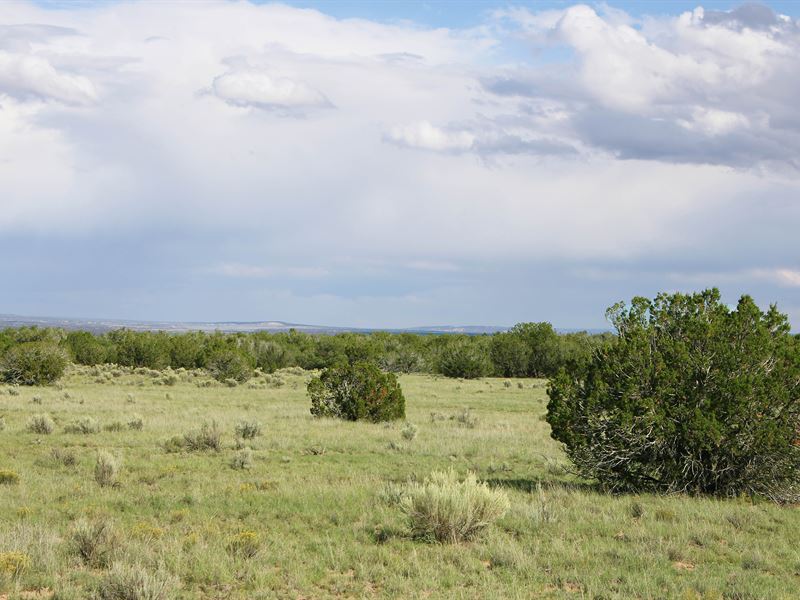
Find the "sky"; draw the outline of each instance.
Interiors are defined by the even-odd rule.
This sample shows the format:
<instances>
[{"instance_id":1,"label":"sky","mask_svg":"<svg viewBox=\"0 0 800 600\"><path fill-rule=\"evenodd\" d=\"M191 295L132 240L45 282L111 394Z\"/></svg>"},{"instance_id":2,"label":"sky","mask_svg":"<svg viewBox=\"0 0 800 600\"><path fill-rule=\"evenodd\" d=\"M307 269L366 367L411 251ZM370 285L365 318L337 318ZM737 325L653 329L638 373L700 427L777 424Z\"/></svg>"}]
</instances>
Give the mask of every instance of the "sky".
<instances>
[{"instance_id":1,"label":"sky","mask_svg":"<svg viewBox=\"0 0 800 600\"><path fill-rule=\"evenodd\" d=\"M800 328L800 3L670 2L235 2L215 0L191 2L0 2L0 313L37 316L195 321L259 320L360 327L484 324L502 326L524 321L549 321L561 328L603 328L605 308L622 299L718 286L729 304L750 293L763 308L774 302Z\"/></svg>"}]
</instances>

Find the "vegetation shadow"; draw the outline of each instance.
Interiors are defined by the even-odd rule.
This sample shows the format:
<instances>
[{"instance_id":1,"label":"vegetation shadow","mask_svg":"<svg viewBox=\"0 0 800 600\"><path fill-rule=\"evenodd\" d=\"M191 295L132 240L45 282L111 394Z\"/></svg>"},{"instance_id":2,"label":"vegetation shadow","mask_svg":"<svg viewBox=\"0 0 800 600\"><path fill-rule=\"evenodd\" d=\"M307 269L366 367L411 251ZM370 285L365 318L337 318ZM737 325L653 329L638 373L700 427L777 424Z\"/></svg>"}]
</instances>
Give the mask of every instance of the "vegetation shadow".
<instances>
[{"instance_id":1,"label":"vegetation shadow","mask_svg":"<svg viewBox=\"0 0 800 600\"><path fill-rule=\"evenodd\" d=\"M527 493L533 493L540 489L560 489L568 491L597 492L602 491L598 484L585 481L556 481L549 479L534 477L528 478L489 478L482 480L491 487L505 488Z\"/></svg>"}]
</instances>

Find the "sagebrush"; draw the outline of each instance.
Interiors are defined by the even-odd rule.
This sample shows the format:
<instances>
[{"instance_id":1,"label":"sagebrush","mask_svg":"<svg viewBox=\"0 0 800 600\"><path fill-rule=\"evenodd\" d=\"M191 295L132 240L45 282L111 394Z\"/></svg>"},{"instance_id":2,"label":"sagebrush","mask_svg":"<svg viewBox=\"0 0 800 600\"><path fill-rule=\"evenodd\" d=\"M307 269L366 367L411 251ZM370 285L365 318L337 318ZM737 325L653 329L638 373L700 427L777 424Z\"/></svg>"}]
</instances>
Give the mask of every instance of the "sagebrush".
<instances>
[{"instance_id":1,"label":"sagebrush","mask_svg":"<svg viewBox=\"0 0 800 600\"><path fill-rule=\"evenodd\" d=\"M475 473L470 473L462 480L453 469L442 472L434 472L422 482L413 482L401 491L399 506L408 517L412 536L421 539L446 543L455 543L472 539L483 530L505 514L510 505L508 497L504 491L492 489L486 484L478 481Z\"/></svg>"}]
</instances>

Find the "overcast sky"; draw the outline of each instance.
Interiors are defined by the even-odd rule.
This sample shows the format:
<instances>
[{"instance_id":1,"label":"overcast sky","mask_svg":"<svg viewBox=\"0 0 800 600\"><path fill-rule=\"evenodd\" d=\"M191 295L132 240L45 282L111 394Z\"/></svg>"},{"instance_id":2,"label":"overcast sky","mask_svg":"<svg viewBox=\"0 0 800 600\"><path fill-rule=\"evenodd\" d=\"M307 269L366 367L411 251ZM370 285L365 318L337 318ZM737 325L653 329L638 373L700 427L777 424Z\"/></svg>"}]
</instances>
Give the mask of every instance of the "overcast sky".
<instances>
[{"instance_id":1,"label":"overcast sky","mask_svg":"<svg viewBox=\"0 0 800 600\"><path fill-rule=\"evenodd\" d=\"M729 303L748 292L763 306L776 303L800 327L800 2L741 6L727 2L528 3L192 2L5 2L0 3L0 313L163 320L279 320L344 326L501 325L545 319L560 327L603 327L606 306L635 295L718 286Z\"/></svg>"}]
</instances>

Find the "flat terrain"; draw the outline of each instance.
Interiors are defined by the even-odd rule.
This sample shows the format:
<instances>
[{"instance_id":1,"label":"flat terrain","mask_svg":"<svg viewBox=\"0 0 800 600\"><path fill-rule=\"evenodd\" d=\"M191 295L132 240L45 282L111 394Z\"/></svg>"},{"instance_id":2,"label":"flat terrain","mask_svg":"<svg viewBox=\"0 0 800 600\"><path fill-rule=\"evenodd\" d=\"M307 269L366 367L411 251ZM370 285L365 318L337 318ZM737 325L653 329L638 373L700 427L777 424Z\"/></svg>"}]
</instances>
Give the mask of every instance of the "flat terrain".
<instances>
[{"instance_id":1,"label":"flat terrain","mask_svg":"<svg viewBox=\"0 0 800 600\"><path fill-rule=\"evenodd\" d=\"M732 598L800 598L800 509L747 501L601 494L568 474L566 457L548 435L544 381L488 379L465 382L427 376L401 376L409 420L419 428L414 440L402 436L404 423L382 425L315 420L304 387L310 375L296 369L261 377L234 389L213 384L199 371L174 374L106 368L74 368L58 387L20 388L16 395L1 387L0 410L7 426L0 433L0 468L18 473L19 482L0 485L0 553L23 552L30 559L26 569L14 577L0 572L0 598L37 597L88 598L106 571L85 564L71 548L71 532L79 519L111 521L118 537L112 559L153 572L170 572L180 579L180 598ZM410 540L402 514L385 499L387 485L452 467L462 473L472 470L482 479L507 490L512 509L477 541L460 545L439 545ZM223 432L221 452L167 452L165 441L199 427L205 421L217 421ZM233 469L235 423L242 420L261 422L263 434L250 442L254 461L250 469ZM100 487L93 476L98 450L108 450L122 461L118 487ZM65 432L65 426L86 416L119 430L85 434ZM25 431L29 417L48 412L56 423L50 436ZM234 550L242 534L255 545L253 557ZM142 431L126 427L135 414L143 417Z\"/></svg>"}]
</instances>

